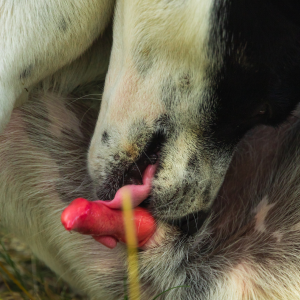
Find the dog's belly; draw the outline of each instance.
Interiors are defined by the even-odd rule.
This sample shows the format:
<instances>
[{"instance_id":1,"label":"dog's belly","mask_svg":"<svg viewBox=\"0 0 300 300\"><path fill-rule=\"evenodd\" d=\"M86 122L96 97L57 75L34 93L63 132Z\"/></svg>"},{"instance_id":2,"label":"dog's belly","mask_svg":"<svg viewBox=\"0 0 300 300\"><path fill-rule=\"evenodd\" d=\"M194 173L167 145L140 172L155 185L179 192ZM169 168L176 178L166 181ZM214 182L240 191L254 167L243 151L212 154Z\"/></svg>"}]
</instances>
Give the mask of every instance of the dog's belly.
<instances>
[{"instance_id":1,"label":"dog's belly","mask_svg":"<svg viewBox=\"0 0 300 300\"><path fill-rule=\"evenodd\" d=\"M222 189L212 208L211 212L195 235L187 236L175 226L159 224L159 236L148 249L140 252L140 269L143 299L150 299L168 288L184 285L189 286L171 290L161 297L165 299L298 299L300 282L299 250L300 234L300 205L298 199L300 187L298 164L300 143L299 122L295 120L279 130L261 128L250 133L238 148ZM1 217L3 224L30 245L33 251L55 271L71 284L95 299L122 299L124 291L123 285L126 274L126 247L120 244L111 251L87 236L67 233L60 223L60 214L70 201L78 197L94 199L93 191L86 167L86 154L97 117L95 112L89 106L51 94L40 96L15 111L9 124L0 140L0 201Z\"/></svg>"}]
</instances>

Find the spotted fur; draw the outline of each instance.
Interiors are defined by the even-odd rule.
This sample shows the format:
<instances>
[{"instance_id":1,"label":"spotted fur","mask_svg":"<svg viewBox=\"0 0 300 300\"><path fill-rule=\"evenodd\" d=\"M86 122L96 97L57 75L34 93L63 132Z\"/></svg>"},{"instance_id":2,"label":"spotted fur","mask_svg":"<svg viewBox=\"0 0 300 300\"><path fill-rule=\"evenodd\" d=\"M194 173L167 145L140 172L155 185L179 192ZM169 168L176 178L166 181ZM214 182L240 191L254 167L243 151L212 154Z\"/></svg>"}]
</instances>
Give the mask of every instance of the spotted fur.
<instances>
[{"instance_id":1,"label":"spotted fur","mask_svg":"<svg viewBox=\"0 0 300 300\"><path fill-rule=\"evenodd\" d=\"M259 124L278 125L287 118L298 102L300 67L299 51L300 25L297 12L300 8L297 0L274 0L265 2L249 0L219 1L214 0L166 1L162 0L90 1L65 1L51 0L45 4L34 0L16 3L2 0L0 4L0 37L2 42L0 48L0 133L8 121L13 107L24 103L31 94L42 86L47 92L50 88L65 95L79 87L100 79L104 79L109 64L101 113L89 152L88 165L95 187L95 193L101 191L105 198L112 198L122 181L121 177L141 156L154 136L161 136L160 162L151 194L152 212L157 218L173 221L199 211L208 212L220 188L237 143L248 130ZM111 51L111 25L113 15L113 46ZM101 140L105 131L110 138L108 143Z\"/></svg>"},{"instance_id":2,"label":"spotted fur","mask_svg":"<svg viewBox=\"0 0 300 300\"><path fill-rule=\"evenodd\" d=\"M249 0L216 1L212 0L169 1L159 0L129 0L116 2L113 32L113 44L100 115L89 151L89 170L97 189L104 198L111 198L120 186L120 176L138 160L154 137L158 135L162 138L159 164L151 193L151 211L159 219L173 221L192 213L209 211L223 181L236 145L248 130L260 124L277 125L285 121L298 103L300 91L298 81L300 74L300 25L297 13L300 9L298 1L291 0L287 1L275 0L265 2ZM101 141L104 131L111 137L109 145Z\"/></svg>"}]
</instances>

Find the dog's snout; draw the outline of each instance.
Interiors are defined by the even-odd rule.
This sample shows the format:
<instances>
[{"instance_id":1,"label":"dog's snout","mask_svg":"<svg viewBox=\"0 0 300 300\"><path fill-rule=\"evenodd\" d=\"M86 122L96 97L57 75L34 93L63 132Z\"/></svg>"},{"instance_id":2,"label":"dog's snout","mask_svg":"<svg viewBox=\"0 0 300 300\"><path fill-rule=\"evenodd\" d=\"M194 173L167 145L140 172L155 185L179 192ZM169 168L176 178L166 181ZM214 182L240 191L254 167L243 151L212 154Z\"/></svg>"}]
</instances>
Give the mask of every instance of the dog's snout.
<instances>
[{"instance_id":1,"label":"dog's snout","mask_svg":"<svg viewBox=\"0 0 300 300\"><path fill-rule=\"evenodd\" d=\"M143 146L138 145L138 143L134 143L128 144L126 149L120 148L120 150L112 156L112 160L109 168L106 177L99 177L94 179L95 185L95 191L98 199L107 200L112 200L118 189L125 185L143 185L143 175L147 167L147 166L156 164L159 158L159 154L161 147L161 135L153 134L151 140ZM133 159L133 157L126 152L128 148L136 149L137 153L137 159Z\"/></svg>"},{"instance_id":2,"label":"dog's snout","mask_svg":"<svg viewBox=\"0 0 300 300\"><path fill-rule=\"evenodd\" d=\"M149 164L153 165L156 164L159 158L159 154L162 144L162 135L155 133L147 144L141 149L139 149L139 158L135 161L133 161L124 173L123 178L123 185L131 184L135 184L137 185L142 184L142 180L143 174L146 168Z\"/></svg>"}]
</instances>

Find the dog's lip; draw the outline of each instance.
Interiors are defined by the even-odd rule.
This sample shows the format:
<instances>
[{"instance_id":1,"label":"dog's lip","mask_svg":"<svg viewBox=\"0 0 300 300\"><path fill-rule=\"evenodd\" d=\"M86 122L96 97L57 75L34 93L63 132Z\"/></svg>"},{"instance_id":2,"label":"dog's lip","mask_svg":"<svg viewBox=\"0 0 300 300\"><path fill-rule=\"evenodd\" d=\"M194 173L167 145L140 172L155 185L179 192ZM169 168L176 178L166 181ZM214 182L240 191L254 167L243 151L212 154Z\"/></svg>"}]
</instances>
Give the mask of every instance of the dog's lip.
<instances>
[{"instance_id":1,"label":"dog's lip","mask_svg":"<svg viewBox=\"0 0 300 300\"><path fill-rule=\"evenodd\" d=\"M117 209L121 210L122 208L122 201L124 190L129 191L131 194L131 199L133 208L134 208L140 205L149 195L151 191L153 177L154 177L158 165L158 161L155 165L148 165L144 172L142 180L143 184L141 185L126 185L119 189L116 194L113 200L109 201L105 201L102 203L112 209Z\"/></svg>"}]
</instances>

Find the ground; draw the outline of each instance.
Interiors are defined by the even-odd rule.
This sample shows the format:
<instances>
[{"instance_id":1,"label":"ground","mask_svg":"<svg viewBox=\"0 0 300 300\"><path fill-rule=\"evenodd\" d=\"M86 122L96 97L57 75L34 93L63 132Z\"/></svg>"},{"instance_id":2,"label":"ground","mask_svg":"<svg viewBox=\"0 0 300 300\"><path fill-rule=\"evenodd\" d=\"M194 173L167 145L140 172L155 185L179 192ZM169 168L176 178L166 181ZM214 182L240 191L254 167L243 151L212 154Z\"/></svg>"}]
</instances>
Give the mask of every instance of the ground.
<instances>
[{"instance_id":1,"label":"ground","mask_svg":"<svg viewBox=\"0 0 300 300\"><path fill-rule=\"evenodd\" d=\"M27 292L34 296L34 300L85 300L88 298L81 297L72 292L68 285L64 282L40 261L36 259L28 247L23 243L0 227L0 300L19 300L28 299L24 292L15 284L13 282L4 271L3 266L23 285Z\"/></svg>"}]
</instances>

